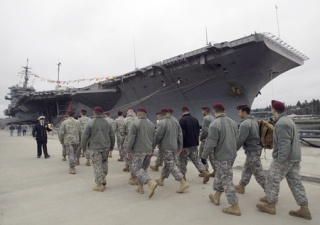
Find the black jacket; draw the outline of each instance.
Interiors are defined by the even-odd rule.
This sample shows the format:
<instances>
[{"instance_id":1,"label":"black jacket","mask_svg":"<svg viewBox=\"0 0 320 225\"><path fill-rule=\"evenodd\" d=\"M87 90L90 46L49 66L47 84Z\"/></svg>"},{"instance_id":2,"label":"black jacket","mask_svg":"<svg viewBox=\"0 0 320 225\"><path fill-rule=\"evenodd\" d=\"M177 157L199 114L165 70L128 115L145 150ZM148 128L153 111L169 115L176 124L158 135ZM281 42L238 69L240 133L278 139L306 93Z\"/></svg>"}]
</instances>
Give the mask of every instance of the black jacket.
<instances>
[{"instance_id":1,"label":"black jacket","mask_svg":"<svg viewBox=\"0 0 320 225\"><path fill-rule=\"evenodd\" d=\"M33 138L34 137L36 137L36 140L39 141L47 141L47 131L52 131L48 126L47 124L44 124L44 126L40 126L42 125L39 123L37 124L36 124L32 131Z\"/></svg>"},{"instance_id":2,"label":"black jacket","mask_svg":"<svg viewBox=\"0 0 320 225\"><path fill-rule=\"evenodd\" d=\"M199 144L199 138L200 128L198 120L190 114L185 114L179 121L179 123L182 129L183 137L183 147L186 148L196 146L200 145Z\"/></svg>"}]
</instances>

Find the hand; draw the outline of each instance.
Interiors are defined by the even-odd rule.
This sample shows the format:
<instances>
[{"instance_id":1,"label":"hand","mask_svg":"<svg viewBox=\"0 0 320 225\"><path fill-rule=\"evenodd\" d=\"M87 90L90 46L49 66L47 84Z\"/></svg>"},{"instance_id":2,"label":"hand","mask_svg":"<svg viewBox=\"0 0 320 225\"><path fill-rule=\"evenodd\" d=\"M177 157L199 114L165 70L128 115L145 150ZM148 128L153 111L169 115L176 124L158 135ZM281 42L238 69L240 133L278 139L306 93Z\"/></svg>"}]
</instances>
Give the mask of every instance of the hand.
<instances>
[{"instance_id":1,"label":"hand","mask_svg":"<svg viewBox=\"0 0 320 225\"><path fill-rule=\"evenodd\" d=\"M183 151L183 148L178 148L177 151L178 155L179 154Z\"/></svg>"},{"instance_id":2,"label":"hand","mask_svg":"<svg viewBox=\"0 0 320 225\"><path fill-rule=\"evenodd\" d=\"M206 165L207 164L207 160L202 158L201 159L202 164Z\"/></svg>"},{"instance_id":3,"label":"hand","mask_svg":"<svg viewBox=\"0 0 320 225\"><path fill-rule=\"evenodd\" d=\"M110 147L109 152L112 152L113 150L113 148L111 148Z\"/></svg>"},{"instance_id":4,"label":"hand","mask_svg":"<svg viewBox=\"0 0 320 225\"><path fill-rule=\"evenodd\" d=\"M132 159L132 156L130 152L127 153L127 158L130 159Z\"/></svg>"}]
</instances>

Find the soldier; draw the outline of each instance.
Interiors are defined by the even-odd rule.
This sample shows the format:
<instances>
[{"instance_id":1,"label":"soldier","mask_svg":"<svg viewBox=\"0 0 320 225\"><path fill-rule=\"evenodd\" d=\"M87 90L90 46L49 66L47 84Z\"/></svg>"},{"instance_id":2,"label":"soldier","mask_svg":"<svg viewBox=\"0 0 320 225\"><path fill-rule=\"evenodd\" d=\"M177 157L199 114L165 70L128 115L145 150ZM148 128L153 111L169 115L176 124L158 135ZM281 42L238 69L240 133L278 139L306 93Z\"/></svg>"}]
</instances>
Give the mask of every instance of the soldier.
<instances>
[{"instance_id":1,"label":"soldier","mask_svg":"<svg viewBox=\"0 0 320 225\"><path fill-rule=\"evenodd\" d=\"M128 141L126 149L127 153L127 157L131 160L130 167L130 172L131 170L133 175L138 181L139 185L136 191L143 195L144 191L143 185L148 183L149 189L148 195L150 199L152 197L157 186L157 183L151 179L147 173L147 169L150 164L151 158L153 154L154 144L155 127L153 123L148 120L146 116L147 111L143 108L138 108L137 112L137 116L138 120L134 121L131 126L128 136Z\"/></svg>"},{"instance_id":2,"label":"soldier","mask_svg":"<svg viewBox=\"0 0 320 225\"><path fill-rule=\"evenodd\" d=\"M37 142L37 158L40 158L42 154L42 148L45 158L49 158L50 156L47 151L47 131L51 131L45 123L45 117L43 116L38 117L39 123L35 125L32 131L32 135Z\"/></svg>"},{"instance_id":3,"label":"soldier","mask_svg":"<svg viewBox=\"0 0 320 225\"><path fill-rule=\"evenodd\" d=\"M208 134L208 130L211 123L214 119L210 112L210 108L207 106L203 106L202 109L202 113L204 117L203 116L202 129L200 135L200 141L201 141L199 149L199 158L203 157L202 156L203 151ZM212 154L209 155L209 160L211 165L213 169L213 172L209 175L212 177L214 177L215 176L216 164L213 157L213 151ZM203 177L203 174L201 173L198 174L200 175L198 176Z\"/></svg>"},{"instance_id":4,"label":"soldier","mask_svg":"<svg viewBox=\"0 0 320 225\"><path fill-rule=\"evenodd\" d=\"M158 155L155 161L155 165L153 166L152 164L150 167L152 170L157 171L159 170L159 167L163 165L163 152L160 148L160 146L156 146L158 147ZM157 127L159 123L162 118L160 112L158 112L157 114L156 112L157 120Z\"/></svg>"},{"instance_id":5,"label":"soldier","mask_svg":"<svg viewBox=\"0 0 320 225\"><path fill-rule=\"evenodd\" d=\"M124 150L125 158L124 156L125 162L125 167L123 169L124 172L129 172L129 167L130 159L128 159L126 155L127 155L126 148L128 141L128 135L132 124L137 118L133 108L129 108L127 112L127 117L125 119L125 135L124 146Z\"/></svg>"},{"instance_id":6,"label":"soldier","mask_svg":"<svg viewBox=\"0 0 320 225\"><path fill-rule=\"evenodd\" d=\"M93 110L93 119L87 123L81 138L81 145L82 149L86 149L88 145L88 147L93 166L96 186L92 189L95 191L103 192L107 182L106 177L108 173L108 152L113 150L114 145L115 141L115 134L111 124L104 119L102 107L96 106Z\"/></svg>"},{"instance_id":7,"label":"soldier","mask_svg":"<svg viewBox=\"0 0 320 225\"><path fill-rule=\"evenodd\" d=\"M188 158L190 158L194 165L197 169L203 176L203 183L207 183L209 179L210 175L207 170L207 166L203 165L198 155L199 135L200 128L198 120L189 113L189 107L183 106L181 110L183 115L179 122L182 130L183 138L183 149L178 158L179 160L180 170L183 175L185 180L186 178L187 166L188 162Z\"/></svg>"},{"instance_id":8,"label":"soldier","mask_svg":"<svg viewBox=\"0 0 320 225\"><path fill-rule=\"evenodd\" d=\"M69 166L69 173L72 174L76 174L75 166L76 164L75 158L78 154L79 155L78 151L80 150L79 146L82 132L80 122L77 120L73 119L74 111L72 110L68 110L66 114L68 118L62 122L60 127L58 136L61 143L66 151L66 155L68 156ZM79 160L79 158L76 159L77 160Z\"/></svg>"},{"instance_id":9,"label":"soldier","mask_svg":"<svg viewBox=\"0 0 320 225\"><path fill-rule=\"evenodd\" d=\"M275 205L278 200L280 185L281 180L285 177L292 193L297 203L300 207L300 209L296 211L290 211L289 215L303 218L308 220L312 219L308 206L308 201L305 190L301 180L300 170L301 150L298 131L294 122L288 118L285 112L285 105L281 102L273 100L271 101L272 108L272 113L276 118L273 136L273 160L270 165L267 175L265 189L266 196L263 197L259 200L267 204L258 204L256 205L259 210L273 215L276 214L276 209Z\"/></svg>"},{"instance_id":10,"label":"soldier","mask_svg":"<svg viewBox=\"0 0 320 225\"><path fill-rule=\"evenodd\" d=\"M239 185L235 185L235 188L238 193L244 194L245 190L245 186L249 183L252 175L253 174L260 186L264 189L265 187L265 183L266 179L260 159L262 151L262 147L260 143L259 128L258 121L252 116L250 114L251 108L247 105L238 105L237 109L239 113L239 117L244 120L240 123L237 139L237 148L238 150L243 146L246 155L246 159L244 167Z\"/></svg>"},{"instance_id":11,"label":"soldier","mask_svg":"<svg viewBox=\"0 0 320 225\"><path fill-rule=\"evenodd\" d=\"M115 130L117 141L117 145L119 153L120 158L117 160L121 162L124 161L125 154L123 153L125 152L123 148L124 141L125 135L125 121L123 116L123 112L122 111L118 111L118 117L115 121Z\"/></svg>"},{"instance_id":12,"label":"soldier","mask_svg":"<svg viewBox=\"0 0 320 225\"><path fill-rule=\"evenodd\" d=\"M85 115L87 115L87 111L83 109L80 112L81 117L78 119L80 123L82 132L83 132L86 124L91 120L90 118ZM82 157L84 157L85 156L87 160L86 165L86 166L90 166L91 165L90 162L90 156L88 152L86 152L83 148L81 151L80 149L80 153L82 150Z\"/></svg>"},{"instance_id":13,"label":"soldier","mask_svg":"<svg viewBox=\"0 0 320 225\"><path fill-rule=\"evenodd\" d=\"M206 160L209 155L214 151L214 158L216 161L217 170L214 180L213 185L213 189L217 192L209 195L210 200L216 205L220 205L220 198L221 194L225 191L228 202L231 206L222 210L223 212L228 214L240 216L241 214L235 189L232 182L233 174L232 167L237 154L237 148L236 144L238 128L237 123L225 115L225 107L221 103L217 103L213 105L213 112L215 119L210 125L207 140L206 138L205 146L202 157L202 162L206 165Z\"/></svg>"},{"instance_id":14,"label":"soldier","mask_svg":"<svg viewBox=\"0 0 320 225\"><path fill-rule=\"evenodd\" d=\"M164 158L164 167L162 168L161 177L155 180L159 186L164 186L164 179L169 177L170 173L172 174L177 181L180 181L180 188L175 192L179 193L183 193L185 189L186 189L190 186L183 177L183 175L177 167L175 158L176 152L181 152L183 145L182 134L181 129L178 123L171 117L168 109L162 109L160 113L163 119L160 121L156 130L156 140L155 144L157 145L159 144L163 150Z\"/></svg>"},{"instance_id":15,"label":"soldier","mask_svg":"<svg viewBox=\"0 0 320 225\"><path fill-rule=\"evenodd\" d=\"M113 120L110 116L110 113L108 112L103 113L105 114L105 119L112 124L112 128L114 129L115 132L115 123L114 118ZM109 151L109 153L108 157L111 158L112 158L112 152L114 151Z\"/></svg>"},{"instance_id":16,"label":"soldier","mask_svg":"<svg viewBox=\"0 0 320 225\"><path fill-rule=\"evenodd\" d=\"M62 145L62 161L66 161L66 150L63 144ZM68 115L64 115L64 120L68 119ZM60 123L59 132L60 130L61 125Z\"/></svg>"}]
</instances>

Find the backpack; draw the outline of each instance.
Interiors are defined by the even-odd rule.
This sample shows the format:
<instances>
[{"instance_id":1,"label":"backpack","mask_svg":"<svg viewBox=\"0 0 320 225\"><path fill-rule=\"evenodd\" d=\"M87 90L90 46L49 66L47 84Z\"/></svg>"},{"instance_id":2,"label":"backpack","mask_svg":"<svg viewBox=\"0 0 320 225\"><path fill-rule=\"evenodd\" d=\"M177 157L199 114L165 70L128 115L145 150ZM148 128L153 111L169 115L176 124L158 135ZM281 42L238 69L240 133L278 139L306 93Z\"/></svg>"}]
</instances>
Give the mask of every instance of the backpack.
<instances>
[{"instance_id":1,"label":"backpack","mask_svg":"<svg viewBox=\"0 0 320 225\"><path fill-rule=\"evenodd\" d=\"M266 121L264 120L258 120L259 128L260 141L263 148L266 149L273 149L273 134L274 126Z\"/></svg>"}]
</instances>

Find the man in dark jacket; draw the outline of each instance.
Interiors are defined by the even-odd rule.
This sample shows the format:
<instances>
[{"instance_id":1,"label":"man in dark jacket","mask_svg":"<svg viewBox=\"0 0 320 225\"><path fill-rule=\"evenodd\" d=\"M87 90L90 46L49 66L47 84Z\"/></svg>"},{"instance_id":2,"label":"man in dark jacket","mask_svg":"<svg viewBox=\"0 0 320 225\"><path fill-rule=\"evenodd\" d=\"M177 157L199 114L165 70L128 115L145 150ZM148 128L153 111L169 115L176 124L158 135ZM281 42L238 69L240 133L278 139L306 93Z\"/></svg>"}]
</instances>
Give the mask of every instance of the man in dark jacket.
<instances>
[{"instance_id":1,"label":"man in dark jacket","mask_svg":"<svg viewBox=\"0 0 320 225\"><path fill-rule=\"evenodd\" d=\"M281 102L273 100L271 103L272 107L272 113L276 118L273 136L273 151L272 155L273 159L269 168L266 179L265 190L266 195L259 200L267 204L258 204L256 205L259 210L273 215L276 214L276 209L275 205L278 200L278 196L280 188L280 182L285 177L292 193L297 203L301 208L296 211L290 211L289 215L303 218L311 221L311 214L308 207L308 201L305 190L301 180L300 170L301 150L299 137L296 125L292 120L288 118L285 112L285 105Z\"/></svg>"},{"instance_id":2,"label":"man in dark jacket","mask_svg":"<svg viewBox=\"0 0 320 225\"><path fill-rule=\"evenodd\" d=\"M40 158L42 154L42 148L45 158L49 158L50 156L47 151L47 131L53 131L49 128L48 127L46 123L45 125L45 117L43 116L38 117L39 123L35 125L32 132L32 136L36 139L37 143L37 158Z\"/></svg>"},{"instance_id":3,"label":"man in dark jacket","mask_svg":"<svg viewBox=\"0 0 320 225\"><path fill-rule=\"evenodd\" d=\"M190 158L193 163L198 170L203 176L203 183L208 182L210 175L207 170L207 165L205 166L201 161L198 155L199 135L200 129L198 120L189 113L188 107L183 106L181 110L183 115L179 122L182 130L183 138L183 151L180 153L179 158L180 169L181 173L185 176L187 171L188 158Z\"/></svg>"}]
</instances>

